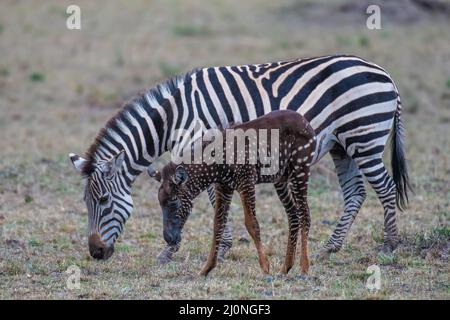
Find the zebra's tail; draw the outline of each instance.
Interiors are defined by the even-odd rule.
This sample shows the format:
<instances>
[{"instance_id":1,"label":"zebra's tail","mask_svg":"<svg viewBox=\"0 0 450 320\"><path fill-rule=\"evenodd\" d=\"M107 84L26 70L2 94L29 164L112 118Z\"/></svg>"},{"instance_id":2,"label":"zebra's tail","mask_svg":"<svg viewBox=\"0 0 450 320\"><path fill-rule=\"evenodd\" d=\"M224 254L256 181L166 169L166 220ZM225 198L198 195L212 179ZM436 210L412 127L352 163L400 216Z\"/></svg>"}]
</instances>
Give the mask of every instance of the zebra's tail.
<instances>
[{"instance_id":1,"label":"zebra's tail","mask_svg":"<svg viewBox=\"0 0 450 320\"><path fill-rule=\"evenodd\" d=\"M397 108L394 116L393 131L391 139L391 162L393 177L396 187L396 203L398 208L403 211L408 207L408 191L412 191L412 188L410 184L407 167L404 143L404 130L401 118L401 111L402 107L400 97L398 94L397 101Z\"/></svg>"}]
</instances>

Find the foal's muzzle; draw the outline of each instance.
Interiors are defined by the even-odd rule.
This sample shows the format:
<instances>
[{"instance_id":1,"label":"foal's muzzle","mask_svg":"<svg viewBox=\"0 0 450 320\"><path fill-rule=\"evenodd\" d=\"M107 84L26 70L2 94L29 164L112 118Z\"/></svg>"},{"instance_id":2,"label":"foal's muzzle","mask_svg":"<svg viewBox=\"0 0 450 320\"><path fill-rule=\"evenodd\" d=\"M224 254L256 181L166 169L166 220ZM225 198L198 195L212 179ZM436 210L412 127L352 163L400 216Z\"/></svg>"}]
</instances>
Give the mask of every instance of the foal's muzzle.
<instances>
[{"instance_id":1,"label":"foal's muzzle","mask_svg":"<svg viewBox=\"0 0 450 320\"><path fill-rule=\"evenodd\" d=\"M89 248L90 255L94 258L100 260L105 260L111 257L114 251L114 247L113 245L109 246L103 243L99 235L97 234L94 234L90 235L88 240Z\"/></svg>"},{"instance_id":2,"label":"foal's muzzle","mask_svg":"<svg viewBox=\"0 0 450 320\"><path fill-rule=\"evenodd\" d=\"M170 229L172 230L164 230L163 234L164 238L168 245L174 245L178 244L181 240L181 232L174 229Z\"/></svg>"}]
</instances>

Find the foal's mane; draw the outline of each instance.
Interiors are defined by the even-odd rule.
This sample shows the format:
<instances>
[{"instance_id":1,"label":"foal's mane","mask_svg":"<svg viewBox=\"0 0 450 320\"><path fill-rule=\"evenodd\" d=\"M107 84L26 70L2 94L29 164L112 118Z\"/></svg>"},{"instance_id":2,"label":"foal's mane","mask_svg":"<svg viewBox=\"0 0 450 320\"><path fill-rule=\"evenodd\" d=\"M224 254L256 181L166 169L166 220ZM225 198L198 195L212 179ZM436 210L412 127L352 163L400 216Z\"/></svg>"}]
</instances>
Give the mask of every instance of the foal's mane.
<instances>
[{"instance_id":1,"label":"foal's mane","mask_svg":"<svg viewBox=\"0 0 450 320\"><path fill-rule=\"evenodd\" d=\"M167 95L172 95L176 93L180 85L186 81L200 69L196 68L184 74L175 76L164 81L149 89L141 91L134 97L122 105L121 109L116 112L107 122L103 128L101 128L94 141L88 149L85 155L86 162L82 168L81 173L83 177L89 177L95 170L97 161L100 160L97 157L97 150L105 139L111 138L109 130L120 131L118 124L120 120L124 120L127 114L138 106L145 108L151 108L160 106L160 102L165 100Z\"/></svg>"}]
</instances>

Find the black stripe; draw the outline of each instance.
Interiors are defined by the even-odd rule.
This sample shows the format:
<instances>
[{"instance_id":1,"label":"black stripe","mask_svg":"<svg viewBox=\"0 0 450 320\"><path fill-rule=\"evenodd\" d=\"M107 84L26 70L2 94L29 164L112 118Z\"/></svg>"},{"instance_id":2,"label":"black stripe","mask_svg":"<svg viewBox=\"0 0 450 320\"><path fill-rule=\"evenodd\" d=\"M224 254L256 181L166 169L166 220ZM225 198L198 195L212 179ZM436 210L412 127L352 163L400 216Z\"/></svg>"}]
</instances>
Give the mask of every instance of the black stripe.
<instances>
[{"instance_id":1,"label":"black stripe","mask_svg":"<svg viewBox=\"0 0 450 320\"><path fill-rule=\"evenodd\" d=\"M192 102L191 98L192 88L192 79L190 78L189 80L185 82L184 87L185 100L187 104L187 106L185 106L185 110L187 107L186 113L187 111L187 116L185 126L188 127L192 122L194 118L194 114Z\"/></svg>"},{"instance_id":2,"label":"black stripe","mask_svg":"<svg viewBox=\"0 0 450 320\"><path fill-rule=\"evenodd\" d=\"M236 67L231 67L231 71L232 70L239 76L240 76L249 93L251 98L252 98L255 108L257 117L264 115L264 110L262 100L260 94L259 89L253 79L250 79L249 74L248 76L247 70L242 71L242 72Z\"/></svg>"},{"instance_id":3,"label":"black stripe","mask_svg":"<svg viewBox=\"0 0 450 320\"><path fill-rule=\"evenodd\" d=\"M385 147L384 145L379 145L375 147L374 147L363 152L358 152L360 151L356 150L353 156L353 158L361 158L365 157L370 156L377 153L383 152L383 151Z\"/></svg>"},{"instance_id":4,"label":"black stripe","mask_svg":"<svg viewBox=\"0 0 450 320\"><path fill-rule=\"evenodd\" d=\"M382 137L389 134L390 130L382 130L384 131L379 131L371 132L361 135L354 136L348 137L345 141L346 148L347 147L355 143L366 143L371 141Z\"/></svg>"},{"instance_id":5,"label":"black stripe","mask_svg":"<svg viewBox=\"0 0 450 320\"><path fill-rule=\"evenodd\" d=\"M209 70L208 68L208 73L209 79L214 90L221 104L222 110L224 111L228 121L228 123L231 123L235 121L235 120L232 113L231 107L226 97L222 86L220 82L219 81L214 68L210 68Z\"/></svg>"},{"instance_id":6,"label":"black stripe","mask_svg":"<svg viewBox=\"0 0 450 320\"><path fill-rule=\"evenodd\" d=\"M205 84L205 81L203 76L203 72L199 72L197 75L197 85L205 101L208 110L217 126L217 125L221 124L220 118L218 115L214 105L213 104L210 96Z\"/></svg>"},{"instance_id":7,"label":"black stripe","mask_svg":"<svg viewBox=\"0 0 450 320\"><path fill-rule=\"evenodd\" d=\"M360 117L354 120L344 124L338 127L337 132L339 134L347 132L356 129L356 128L366 126L371 124L383 122L389 120L393 118L393 112L384 112L386 113L381 113ZM318 132L316 129L316 133Z\"/></svg>"},{"instance_id":8,"label":"black stripe","mask_svg":"<svg viewBox=\"0 0 450 320\"><path fill-rule=\"evenodd\" d=\"M224 67L220 67L218 72L221 72L227 83L235 99L241 115L242 121L242 122L246 122L249 121L249 117L248 113L247 106L236 81L232 74Z\"/></svg>"}]
</instances>

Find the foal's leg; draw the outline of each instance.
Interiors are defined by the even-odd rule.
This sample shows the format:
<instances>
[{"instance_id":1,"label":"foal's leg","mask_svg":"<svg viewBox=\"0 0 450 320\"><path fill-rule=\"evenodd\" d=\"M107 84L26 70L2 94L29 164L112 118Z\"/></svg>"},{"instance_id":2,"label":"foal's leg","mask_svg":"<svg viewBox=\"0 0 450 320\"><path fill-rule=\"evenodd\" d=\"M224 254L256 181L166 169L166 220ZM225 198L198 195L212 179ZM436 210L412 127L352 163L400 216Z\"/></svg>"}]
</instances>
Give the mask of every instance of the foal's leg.
<instances>
[{"instance_id":1,"label":"foal's leg","mask_svg":"<svg viewBox=\"0 0 450 320\"><path fill-rule=\"evenodd\" d=\"M301 274L306 275L309 269L308 244L308 238L310 226L310 215L309 208L307 202L307 186L308 182L309 170L303 170L303 171L296 173L292 180L292 191L298 210L298 214L300 218L301 240L301 255L300 260Z\"/></svg>"},{"instance_id":2,"label":"foal's leg","mask_svg":"<svg viewBox=\"0 0 450 320\"><path fill-rule=\"evenodd\" d=\"M244 211L246 228L253 240L257 249L259 260L260 265L264 272L268 275L270 269L268 261L266 256L265 251L260 238L260 231L259 224L256 217L255 206L255 188L252 183L248 183L239 188L239 191Z\"/></svg>"},{"instance_id":3,"label":"foal's leg","mask_svg":"<svg viewBox=\"0 0 450 320\"><path fill-rule=\"evenodd\" d=\"M220 241L221 241L227 218L229 207L233 194L233 190L225 186L216 184L216 195L215 211L214 222L214 232L213 239L210 252L207 261L205 265L199 275L207 276L210 271L217 265L217 259Z\"/></svg>"},{"instance_id":4,"label":"foal's leg","mask_svg":"<svg viewBox=\"0 0 450 320\"><path fill-rule=\"evenodd\" d=\"M232 228L230 219L227 219L223 233L222 238L219 245L218 257L218 261L220 262L224 261L225 257L225 254L231 249L232 245ZM216 198L215 195L215 184L211 184L207 189L208 197L210 201L214 209L215 207Z\"/></svg>"},{"instance_id":5,"label":"foal's leg","mask_svg":"<svg viewBox=\"0 0 450 320\"><path fill-rule=\"evenodd\" d=\"M282 273L287 274L294 264L297 245L298 239L298 233L300 221L295 201L292 194L291 190L288 185L288 181L281 181L274 183L277 194L282 204L285 209L287 215L289 227L289 231L285 261L282 271Z\"/></svg>"}]
</instances>

